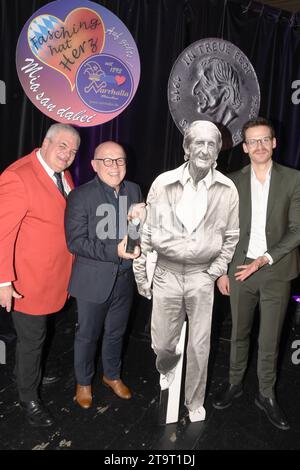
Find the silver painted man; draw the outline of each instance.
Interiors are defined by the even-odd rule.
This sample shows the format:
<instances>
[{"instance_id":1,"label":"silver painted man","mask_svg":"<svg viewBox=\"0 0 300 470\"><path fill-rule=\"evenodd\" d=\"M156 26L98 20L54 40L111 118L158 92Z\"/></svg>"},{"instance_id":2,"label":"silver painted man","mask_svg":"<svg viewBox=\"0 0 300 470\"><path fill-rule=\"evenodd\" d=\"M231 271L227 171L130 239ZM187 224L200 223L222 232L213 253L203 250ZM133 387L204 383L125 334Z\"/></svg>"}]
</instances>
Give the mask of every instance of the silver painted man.
<instances>
[{"instance_id":1,"label":"silver painted man","mask_svg":"<svg viewBox=\"0 0 300 470\"><path fill-rule=\"evenodd\" d=\"M215 169L217 157L222 145L222 138L218 129L213 123L206 121L195 121L187 129L184 136L183 146L186 162L176 169L159 175L150 188L147 200L147 217L142 229L141 246L142 255L134 261L134 271L139 293L147 298L151 298L152 292L148 281L146 268L147 254L156 251L158 255L153 280L153 305L151 329L152 346L157 356L156 366L161 375L160 383L162 391L170 386L174 378L176 366L180 358L181 351L176 348L179 340L182 326L187 315L189 325L185 390L185 404L189 411L190 421L201 421L205 419L204 399L206 386L214 289L214 281L227 271L227 265L231 261L239 236L238 205L238 194L233 182Z\"/></svg>"}]
</instances>

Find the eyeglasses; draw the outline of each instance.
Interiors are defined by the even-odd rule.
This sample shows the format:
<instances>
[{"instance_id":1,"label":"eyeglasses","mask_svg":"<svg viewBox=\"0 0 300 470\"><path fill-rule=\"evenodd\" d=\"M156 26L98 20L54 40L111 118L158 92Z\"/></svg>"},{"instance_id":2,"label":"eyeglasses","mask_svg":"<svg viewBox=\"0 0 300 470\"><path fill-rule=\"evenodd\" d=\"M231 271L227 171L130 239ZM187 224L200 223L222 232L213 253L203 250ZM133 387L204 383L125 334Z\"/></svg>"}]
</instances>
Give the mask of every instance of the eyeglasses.
<instances>
[{"instance_id":1,"label":"eyeglasses","mask_svg":"<svg viewBox=\"0 0 300 470\"><path fill-rule=\"evenodd\" d=\"M270 136L265 136L265 137L257 139L249 139L245 141L248 146L251 147L255 147L257 146L259 142L263 145L269 145L273 138Z\"/></svg>"},{"instance_id":2,"label":"eyeglasses","mask_svg":"<svg viewBox=\"0 0 300 470\"><path fill-rule=\"evenodd\" d=\"M118 166L124 166L126 163L126 159L125 157L121 157L116 159L108 158L95 158L94 160L104 161L103 162L104 166L109 167L111 167L114 163Z\"/></svg>"}]
</instances>

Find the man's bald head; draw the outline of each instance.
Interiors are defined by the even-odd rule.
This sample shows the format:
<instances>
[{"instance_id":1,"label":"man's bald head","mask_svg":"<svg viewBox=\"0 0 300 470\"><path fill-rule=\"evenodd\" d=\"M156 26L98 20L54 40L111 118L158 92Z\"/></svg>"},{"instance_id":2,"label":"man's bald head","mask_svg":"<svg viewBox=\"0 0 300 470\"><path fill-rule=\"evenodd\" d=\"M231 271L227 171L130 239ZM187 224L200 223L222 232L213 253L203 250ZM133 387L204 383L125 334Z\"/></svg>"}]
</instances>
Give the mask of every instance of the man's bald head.
<instances>
[{"instance_id":1,"label":"man's bald head","mask_svg":"<svg viewBox=\"0 0 300 470\"><path fill-rule=\"evenodd\" d=\"M102 143L97 146L94 152L94 159L97 158L97 155L101 155L102 153L106 153L105 154L110 152L114 153L114 151L117 151L119 153L123 153L124 157L126 157L125 152L122 146L119 144L113 141L107 141Z\"/></svg>"},{"instance_id":2,"label":"man's bald head","mask_svg":"<svg viewBox=\"0 0 300 470\"><path fill-rule=\"evenodd\" d=\"M126 172L126 155L124 150L122 146L116 142L110 141L106 141L97 146L94 153L94 158L91 163L94 170L98 175L101 181L118 191L121 183L125 176Z\"/></svg>"}]
</instances>

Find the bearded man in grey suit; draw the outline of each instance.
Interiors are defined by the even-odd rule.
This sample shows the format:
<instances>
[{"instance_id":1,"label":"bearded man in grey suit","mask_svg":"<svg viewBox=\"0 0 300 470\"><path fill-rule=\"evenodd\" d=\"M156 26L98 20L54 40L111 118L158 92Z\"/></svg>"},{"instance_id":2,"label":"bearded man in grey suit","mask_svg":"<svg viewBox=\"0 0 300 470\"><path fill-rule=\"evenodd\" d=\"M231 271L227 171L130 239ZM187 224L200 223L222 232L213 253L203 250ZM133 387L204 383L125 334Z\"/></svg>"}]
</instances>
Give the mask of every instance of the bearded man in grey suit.
<instances>
[{"instance_id":1,"label":"bearded man in grey suit","mask_svg":"<svg viewBox=\"0 0 300 470\"><path fill-rule=\"evenodd\" d=\"M263 117L246 122L243 128L243 150L250 156L251 164L230 176L238 189L240 200L240 239L227 274L219 278L217 284L222 294L230 296L232 319L232 327L229 383L223 385L217 394L213 403L215 408L220 409L229 407L234 399L243 393L242 381L247 366L249 343L256 305L260 307L260 324L258 340L258 360L257 369L259 384L259 393L254 403L265 412L270 422L279 429L288 430L289 425L275 398L275 389L277 361L280 338L290 292L290 281L298 276L300 269L298 246L300 242L300 172L280 165L272 161L273 150L276 146L276 142L273 125Z\"/></svg>"}]
</instances>

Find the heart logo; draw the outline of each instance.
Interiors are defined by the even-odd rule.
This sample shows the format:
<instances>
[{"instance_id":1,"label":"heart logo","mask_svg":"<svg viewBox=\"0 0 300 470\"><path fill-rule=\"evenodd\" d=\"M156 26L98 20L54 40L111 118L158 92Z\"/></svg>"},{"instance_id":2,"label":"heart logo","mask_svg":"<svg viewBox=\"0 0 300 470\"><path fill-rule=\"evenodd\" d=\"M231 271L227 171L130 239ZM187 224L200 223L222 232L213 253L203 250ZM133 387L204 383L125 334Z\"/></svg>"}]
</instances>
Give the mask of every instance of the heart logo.
<instances>
[{"instance_id":1,"label":"heart logo","mask_svg":"<svg viewBox=\"0 0 300 470\"><path fill-rule=\"evenodd\" d=\"M126 81L126 77L122 75L116 75L115 78L115 80L118 86L120 86Z\"/></svg>"},{"instance_id":2,"label":"heart logo","mask_svg":"<svg viewBox=\"0 0 300 470\"><path fill-rule=\"evenodd\" d=\"M28 40L29 46L34 55L42 62L65 76L68 80L72 90L74 89L77 70L86 59L92 55L101 53L104 46L105 38L105 31L102 19L97 13L90 9L84 8L77 8L68 14L65 21L51 15L41 15L35 18L30 24L28 30Z\"/></svg>"}]
</instances>

